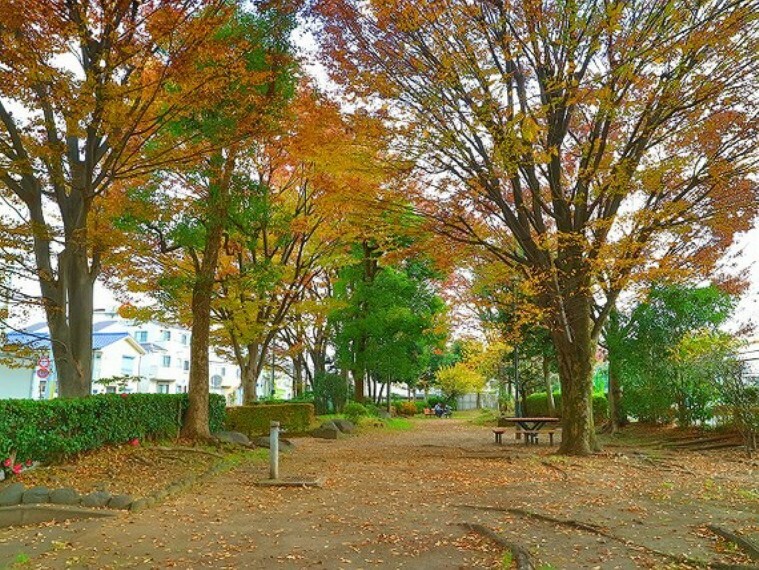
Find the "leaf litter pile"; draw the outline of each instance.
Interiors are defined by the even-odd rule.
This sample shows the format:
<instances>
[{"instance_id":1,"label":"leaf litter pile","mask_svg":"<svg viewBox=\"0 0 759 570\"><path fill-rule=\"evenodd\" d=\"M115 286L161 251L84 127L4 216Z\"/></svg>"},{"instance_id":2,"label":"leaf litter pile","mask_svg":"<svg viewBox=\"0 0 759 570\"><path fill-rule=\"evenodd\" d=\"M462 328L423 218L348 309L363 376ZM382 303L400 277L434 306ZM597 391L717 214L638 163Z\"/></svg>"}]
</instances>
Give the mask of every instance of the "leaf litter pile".
<instances>
[{"instance_id":1,"label":"leaf litter pile","mask_svg":"<svg viewBox=\"0 0 759 570\"><path fill-rule=\"evenodd\" d=\"M172 449L148 444L137 446L128 445L104 448L99 450L82 454L64 465L43 466L23 473L17 478L27 487L42 486L52 489L67 487L73 488L83 494L103 489L115 494L129 494L135 497L144 496L154 491L161 489L182 478L203 472L217 460L213 456L200 453L187 453L180 448Z\"/></svg>"},{"instance_id":2,"label":"leaf litter pile","mask_svg":"<svg viewBox=\"0 0 759 570\"><path fill-rule=\"evenodd\" d=\"M725 531L749 545L759 543L759 464L733 446L699 450L697 445L670 445L705 436L631 427L620 436L604 436L605 452L589 458L566 458L552 454L556 449L544 444L527 447L506 432L503 445L496 445L489 427L475 426L464 420L416 419L411 430L402 432L375 431L339 440L297 439L295 451L282 457L281 476L325 477L323 489L260 487L255 484L268 476L265 461L249 462L143 512L102 521L82 521L63 526L0 531L0 559L22 552L32 560L28 568L491 568L594 569L757 568L749 551L714 531ZM133 479L151 476L152 469L127 462L133 449L110 450L115 455L87 465L99 475L87 475L91 485L113 464L127 465ZM166 462L167 470L212 459L179 455L177 463ZM162 461L146 447L138 451L151 461Z\"/></svg>"}]
</instances>

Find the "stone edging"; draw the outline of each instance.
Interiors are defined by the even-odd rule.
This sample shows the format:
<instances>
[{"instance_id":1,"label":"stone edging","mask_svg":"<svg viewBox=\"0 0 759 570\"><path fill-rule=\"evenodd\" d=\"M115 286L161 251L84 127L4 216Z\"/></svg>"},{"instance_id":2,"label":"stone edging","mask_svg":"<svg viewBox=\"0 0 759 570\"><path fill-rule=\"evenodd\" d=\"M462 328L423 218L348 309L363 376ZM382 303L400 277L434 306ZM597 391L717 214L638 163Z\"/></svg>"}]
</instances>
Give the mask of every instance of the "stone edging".
<instances>
[{"instance_id":1,"label":"stone edging","mask_svg":"<svg viewBox=\"0 0 759 570\"><path fill-rule=\"evenodd\" d=\"M47 504L93 508L108 508L116 510L124 510L129 509L133 501L131 495L121 494L113 495L109 492L102 490L94 491L86 495L82 495L73 488L63 488L51 490L46 487L38 486L26 489L22 482L16 482L0 490L0 507L5 507L21 505L43 505Z\"/></svg>"},{"instance_id":2,"label":"stone edging","mask_svg":"<svg viewBox=\"0 0 759 570\"><path fill-rule=\"evenodd\" d=\"M35 523L70 518L81 518L115 516L115 513L97 509L140 511L150 507L166 498L234 467L239 463L233 459L227 458L213 464L203 472L180 479L143 497L134 499L131 495L122 494L114 495L101 489L83 496L73 488L64 488L52 490L45 487L33 487L28 489L19 481L0 490L0 503L1 519L7 519L7 524L0 524L0 528L6 526Z\"/></svg>"}]
</instances>

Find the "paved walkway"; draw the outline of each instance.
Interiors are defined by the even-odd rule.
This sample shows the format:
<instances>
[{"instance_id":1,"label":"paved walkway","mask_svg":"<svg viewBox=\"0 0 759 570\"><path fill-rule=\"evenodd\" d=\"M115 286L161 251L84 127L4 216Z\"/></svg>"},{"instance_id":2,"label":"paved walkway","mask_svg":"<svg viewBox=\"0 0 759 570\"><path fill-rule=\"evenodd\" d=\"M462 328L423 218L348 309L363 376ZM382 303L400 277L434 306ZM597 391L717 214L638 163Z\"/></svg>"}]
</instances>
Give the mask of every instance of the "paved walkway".
<instances>
[{"instance_id":1,"label":"paved walkway","mask_svg":"<svg viewBox=\"0 0 759 570\"><path fill-rule=\"evenodd\" d=\"M490 428L471 426L457 420L415 419L413 431L379 432L337 440L296 439L297 450L283 459L280 470L283 476L326 476L326 485L320 489L256 487L255 482L267 476L266 465L244 466L144 512L101 521L82 521L62 526L0 531L0 563L11 563L19 553L32 559L24 568L400 568L427 569L501 567L502 551L492 543L464 529L462 522L480 522L511 540L519 540L555 568L661 568L663 559L596 535L481 507L518 507L579 518L618 529L619 533L637 541L654 540L634 523L660 503L643 488L627 488L624 476L630 466L610 456L568 461L550 459L548 445L526 448L507 433L502 447L494 445ZM673 545L657 541L656 546L705 555L714 553L688 533L683 536L672 535ZM598 485L601 472L611 480ZM692 512L683 512L677 518L694 516ZM667 529L653 529L660 535Z\"/></svg>"}]
</instances>

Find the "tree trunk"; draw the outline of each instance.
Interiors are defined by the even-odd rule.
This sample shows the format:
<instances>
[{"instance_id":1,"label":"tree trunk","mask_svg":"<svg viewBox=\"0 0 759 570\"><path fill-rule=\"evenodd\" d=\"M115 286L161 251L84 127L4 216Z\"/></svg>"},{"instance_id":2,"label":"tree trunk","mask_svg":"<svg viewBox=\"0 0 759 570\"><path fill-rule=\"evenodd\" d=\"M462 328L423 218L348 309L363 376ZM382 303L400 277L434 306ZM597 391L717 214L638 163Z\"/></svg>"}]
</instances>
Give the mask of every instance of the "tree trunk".
<instances>
[{"instance_id":1,"label":"tree trunk","mask_svg":"<svg viewBox=\"0 0 759 570\"><path fill-rule=\"evenodd\" d=\"M257 401L257 383L260 373L260 369L255 365L258 361L258 344L247 346L247 351L242 371L243 405L249 405Z\"/></svg>"},{"instance_id":2,"label":"tree trunk","mask_svg":"<svg viewBox=\"0 0 759 570\"><path fill-rule=\"evenodd\" d=\"M229 196L231 176L235 163L234 153L230 153L226 158L222 167L216 171L217 176L211 179L209 185L209 207L206 240L204 246L202 259L196 269L191 301L192 319L190 350L189 404L181 432L183 438L195 440L210 440L209 413L209 360L211 309L211 304L220 251L229 211Z\"/></svg>"},{"instance_id":3,"label":"tree trunk","mask_svg":"<svg viewBox=\"0 0 759 570\"><path fill-rule=\"evenodd\" d=\"M547 404L549 416L556 416L556 411L555 404L550 376L550 363L546 354L542 354L542 367L544 383L547 393Z\"/></svg>"},{"instance_id":4,"label":"tree trunk","mask_svg":"<svg viewBox=\"0 0 759 570\"><path fill-rule=\"evenodd\" d=\"M47 226L40 200L28 202L31 221L37 229L34 233L34 253L50 336L52 355L55 362L59 397L85 397L91 393L92 371L93 295L94 283L99 273L99 263L96 257L91 264L88 257L87 230L88 213L81 196L81 191L74 190L65 205L61 205L64 224L64 249L58 256L57 279L51 261L50 240L46 230Z\"/></svg>"},{"instance_id":5,"label":"tree trunk","mask_svg":"<svg viewBox=\"0 0 759 570\"><path fill-rule=\"evenodd\" d=\"M592 409L592 362L595 352L595 343L591 336L592 324L590 299L581 291L569 296L562 308L566 320L551 333L557 353L562 391L562 443L559 449L559 453L571 455L588 455L598 450L595 434Z\"/></svg>"},{"instance_id":6,"label":"tree trunk","mask_svg":"<svg viewBox=\"0 0 759 570\"><path fill-rule=\"evenodd\" d=\"M243 382L243 405L250 405L254 403L258 400L257 389L257 384L265 366L266 355L270 345L269 340L262 343L257 343L253 342L248 344L245 364L243 372L244 377ZM265 393L265 397L269 395Z\"/></svg>"},{"instance_id":7,"label":"tree trunk","mask_svg":"<svg viewBox=\"0 0 759 570\"><path fill-rule=\"evenodd\" d=\"M292 356L293 368L293 387L292 389L294 397L300 397L303 392L303 358L300 352Z\"/></svg>"}]
</instances>

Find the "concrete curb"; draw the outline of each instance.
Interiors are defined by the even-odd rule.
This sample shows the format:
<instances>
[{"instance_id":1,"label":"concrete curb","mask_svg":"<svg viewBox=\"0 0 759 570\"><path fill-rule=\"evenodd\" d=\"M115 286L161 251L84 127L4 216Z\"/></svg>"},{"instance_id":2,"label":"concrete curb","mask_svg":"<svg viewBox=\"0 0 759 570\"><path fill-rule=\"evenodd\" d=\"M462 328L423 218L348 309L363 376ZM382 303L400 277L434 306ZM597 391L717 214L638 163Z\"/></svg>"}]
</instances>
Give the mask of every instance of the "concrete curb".
<instances>
[{"instance_id":1,"label":"concrete curb","mask_svg":"<svg viewBox=\"0 0 759 570\"><path fill-rule=\"evenodd\" d=\"M47 522L61 522L67 520L78 520L92 518L107 518L117 516L117 512L106 510L89 509L78 507L47 504L22 504L10 506L0 507L0 528L36 524Z\"/></svg>"}]
</instances>

